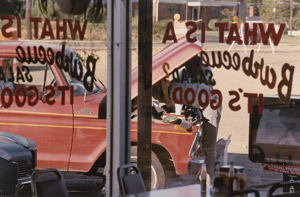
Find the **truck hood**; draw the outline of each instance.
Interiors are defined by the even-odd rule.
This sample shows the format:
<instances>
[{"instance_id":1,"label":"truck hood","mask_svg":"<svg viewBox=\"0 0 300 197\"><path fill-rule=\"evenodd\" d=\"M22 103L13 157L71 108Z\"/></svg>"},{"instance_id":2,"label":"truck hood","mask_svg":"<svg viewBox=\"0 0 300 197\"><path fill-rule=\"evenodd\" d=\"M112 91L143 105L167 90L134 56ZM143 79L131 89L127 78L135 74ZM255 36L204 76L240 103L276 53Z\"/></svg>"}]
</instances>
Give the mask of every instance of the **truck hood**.
<instances>
[{"instance_id":1,"label":"truck hood","mask_svg":"<svg viewBox=\"0 0 300 197\"><path fill-rule=\"evenodd\" d=\"M152 63L152 85L153 85L162 79L166 76L166 74L163 69L163 65L164 63L168 63L170 67L168 70L169 74L170 73L197 54L199 54L202 49L201 44L201 43L197 41L193 43L187 42L188 41L184 38L185 39L181 39L176 43L171 44L160 52L153 56ZM131 99L134 99L138 94L138 67L134 69L133 68L131 79L132 77L131 95Z\"/></svg>"}]
</instances>

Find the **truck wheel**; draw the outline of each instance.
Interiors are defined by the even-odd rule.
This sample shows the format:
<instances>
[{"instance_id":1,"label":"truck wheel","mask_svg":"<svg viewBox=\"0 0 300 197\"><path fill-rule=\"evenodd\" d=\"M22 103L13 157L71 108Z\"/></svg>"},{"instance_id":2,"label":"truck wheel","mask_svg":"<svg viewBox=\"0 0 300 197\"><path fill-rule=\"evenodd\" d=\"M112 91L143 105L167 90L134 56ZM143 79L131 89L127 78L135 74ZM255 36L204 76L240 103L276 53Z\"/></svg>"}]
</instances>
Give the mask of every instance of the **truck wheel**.
<instances>
[{"instance_id":1,"label":"truck wheel","mask_svg":"<svg viewBox=\"0 0 300 197\"><path fill-rule=\"evenodd\" d=\"M165 186L166 179L165 177L165 173L163 167L158 158L156 154L152 151L151 167L151 189L163 189ZM131 162L133 163L137 163L137 146L132 146L131 149Z\"/></svg>"}]
</instances>

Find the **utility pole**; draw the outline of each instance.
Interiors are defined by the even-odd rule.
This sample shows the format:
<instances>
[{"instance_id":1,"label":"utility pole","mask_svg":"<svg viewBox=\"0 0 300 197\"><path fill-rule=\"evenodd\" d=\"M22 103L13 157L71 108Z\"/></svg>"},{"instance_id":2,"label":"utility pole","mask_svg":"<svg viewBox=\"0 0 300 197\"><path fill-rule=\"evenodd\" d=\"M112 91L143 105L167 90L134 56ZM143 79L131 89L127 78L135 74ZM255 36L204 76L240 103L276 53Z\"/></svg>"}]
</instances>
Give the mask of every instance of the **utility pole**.
<instances>
[{"instance_id":1,"label":"utility pole","mask_svg":"<svg viewBox=\"0 0 300 197\"><path fill-rule=\"evenodd\" d=\"M120 166L130 163L130 151L131 143L130 139L131 129L131 110L130 106L131 102L131 17L132 13L131 4L131 0L108 0L107 5L108 13L107 11L108 41L108 71L107 116L107 141L106 164L107 173L106 178L106 188L107 196L112 197L121 196L120 192L117 173Z\"/></svg>"},{"instance_id":2,"label":"utility pole","mask_svg":"<svg viewBox=\"0 0 300 197\"><path fill-rule=\"evenodd\" d=\"M274 12L273 19L275 25L276 23L276 7L273 8L273 14Z\"/></svg>"},{"instance_id":3,"label":"utility pole","mask_svg":"<svg viewBox=\"0 0 300 197\"><path fill-rule=\"evenodd\" d=\"M290 35L292 35L292 31L293 27L292 29L293 21L293 0L290 0Z\"/></svg>"},{"instance_id":4,"label":"utility pole","mask_svg":"<svg viewBox=\"0 0 300 197\"><path fill-rule=\"evenodd\" d=\"M31 40L32 39L31 28L32 30L31 25L30 19L31 15L31 0L26 0L26 17L25 15L26 21L26 32L27 30L26 38Z\"/></svg>"}]
</instances>

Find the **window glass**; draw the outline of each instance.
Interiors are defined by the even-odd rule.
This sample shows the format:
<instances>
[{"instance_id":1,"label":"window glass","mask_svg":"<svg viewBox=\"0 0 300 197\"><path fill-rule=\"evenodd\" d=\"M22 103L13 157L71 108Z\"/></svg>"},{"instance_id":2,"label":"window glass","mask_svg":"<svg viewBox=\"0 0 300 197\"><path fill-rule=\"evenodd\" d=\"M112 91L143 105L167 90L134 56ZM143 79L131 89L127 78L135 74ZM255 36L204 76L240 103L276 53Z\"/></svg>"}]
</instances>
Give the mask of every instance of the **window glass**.
<instances>
[{"instance_id":1,"label":"window glass","mask_svg":"<svg viewBox=\"0 0 300 197\"><path fill-rule=\"evenodd\" d=\"M84 77L87 73L87 69L85 65L81 59L75 54L73 57L73 59L72 63L68 72L67 72L63 69L62 69L64 77L68 85L74 86L74 95L77 96L81 96L85 94L92 94L101 92L105 86L104 85L95 75L94 79L91 78L93 77ZM90 87L91 84L91 80L93 80L92 91L87 91L84 83L84 79L86 82Z\"/></svg>"},{"instance_id":2,"label":"window glass","mask_svg":"<svg viewBox=\"0 0 300 197\"><path fill-rule=\"evenodd\" d=\"M0 71L1 77L0 86L1 90L6 87L8 87L14 91L19 87L23 87L36 86L40 92L44 92L46 85L54 85L56 82L56 87L60 85L57 80L50 65L37 63L36 64L32 63L28 64L27 62L23 63L19 62L16 58L5 58L3 56L0 60ZM55 91L55 97L59 96L59 91Z\"/></svg>"},{"instance_id":3,"label":"window glass","mask_svg":"<svg viewBox=\"0 0 300 197\"><path fill-rule=\"evenodd\" d=\"M173 15L177 13L180 13L181 6L179 5L167 5L166 8L166 14L171 15Z\"/></svg>"}]
</instances>

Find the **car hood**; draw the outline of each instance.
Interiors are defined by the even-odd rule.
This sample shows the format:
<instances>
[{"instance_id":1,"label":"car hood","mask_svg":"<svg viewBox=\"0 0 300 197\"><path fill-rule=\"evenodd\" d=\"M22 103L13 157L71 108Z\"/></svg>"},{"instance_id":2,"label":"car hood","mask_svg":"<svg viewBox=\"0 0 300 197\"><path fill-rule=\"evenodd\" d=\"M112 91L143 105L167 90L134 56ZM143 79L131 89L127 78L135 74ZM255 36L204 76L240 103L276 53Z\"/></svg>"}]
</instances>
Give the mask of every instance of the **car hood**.
<instances>
[{"instance_id":1,"label":"car hood","mask_svg":"<svg viewBox=\"0 0 300 197\"><path fill-rule=\"evenodd\" d=\"M169 66L168 73L170 73L175 69L179 67L184 63L193 57L197 54L199 54L202 49L201 44L201 43L197 41L193 43L188 42L185 38L181 39L176 43L171 44L160 52L153 56L152 63L152 85L156 83L162 79L166 76L166 74L163 69L163 64L168 62ZM131 99L134 99L138 94L138 67L134 69L133 68L131 79L132 77L131 95Z\"/></svg>"}]
</instances>

